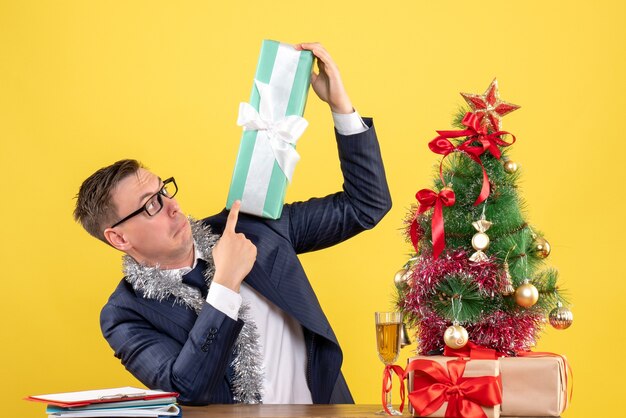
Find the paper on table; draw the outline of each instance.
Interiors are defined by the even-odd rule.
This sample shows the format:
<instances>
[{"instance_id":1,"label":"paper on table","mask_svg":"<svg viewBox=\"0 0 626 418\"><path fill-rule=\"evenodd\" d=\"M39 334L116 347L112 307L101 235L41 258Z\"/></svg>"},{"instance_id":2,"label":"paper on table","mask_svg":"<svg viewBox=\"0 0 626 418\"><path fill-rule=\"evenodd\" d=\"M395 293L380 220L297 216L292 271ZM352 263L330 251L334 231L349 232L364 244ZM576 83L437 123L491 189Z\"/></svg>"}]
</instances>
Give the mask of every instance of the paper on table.
<instances>
[{"instance_id":1,"label":"paper on table","mask_svg":"<svg viewBox=\"0 0 626 418\"><path fill-rule=\"evenodd\" d=\"M72 406L68 407L54 406L49 406L49 408L56 408L60 410L71 411L79 411L101 409L107 409L123 407L141 407L163 406L171 404L176 404L178 398L174 397L164 397L166 398L146 399L148 400L138 399L116 402L97 403L81 406Z\"/></svg>"},{"instance_id":2,"label":"paper on table","mask_svg":"<svg viewBox=\"0 0 626 418\"><path fill-rule=\"evenodd\" d=\"M148 399L177 396L178 394L174 392L166 392L158 390L151 390L132 387L115 388L51 394L30 396L26 400L41 401L60 406L75 406L88 405L94 403L115 402L123 400L140 399Z\"/></svg>"},{"instance_id":3,"label":"paper on table","mask_svg":"<svg viewBox=\"0 0 626 418\"><path fill-rule=\"evenodd\" d=\"M93 417L150 417L173 416L180 416L180 408L176 405L172 404L170 405L142 407L116 408L112 408L93 410L83 410L79 411L62 409L64 410L57 411L58 408L50 407L47 409L48 417L60 417L70 418Z\"/></svg>"}]
</instances>

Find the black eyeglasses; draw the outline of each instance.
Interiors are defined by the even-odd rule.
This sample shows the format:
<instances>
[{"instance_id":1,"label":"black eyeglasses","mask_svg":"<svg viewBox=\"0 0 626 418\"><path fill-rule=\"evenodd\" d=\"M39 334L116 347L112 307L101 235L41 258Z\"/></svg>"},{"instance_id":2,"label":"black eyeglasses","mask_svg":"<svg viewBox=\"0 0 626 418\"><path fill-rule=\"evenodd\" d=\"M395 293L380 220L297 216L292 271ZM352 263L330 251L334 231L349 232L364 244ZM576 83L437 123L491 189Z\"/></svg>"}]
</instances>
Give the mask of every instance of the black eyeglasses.
<instances>
[{"instance_id":1,"label":"black eyeglasses","mask_svg":"<svg viewBox=\"0 0 626 418\"><path fill-rule=\"evenodd\" d=\"M162 196L172 199L176 194L178 190L174 177L171 177L163 181L163 185L159 191L150 197L142 207L111 226L113 228L130 219L135 216L145 212L150 216L154 216L160 212L163 207L163 203Z\"/></svg>"}]
</instances>

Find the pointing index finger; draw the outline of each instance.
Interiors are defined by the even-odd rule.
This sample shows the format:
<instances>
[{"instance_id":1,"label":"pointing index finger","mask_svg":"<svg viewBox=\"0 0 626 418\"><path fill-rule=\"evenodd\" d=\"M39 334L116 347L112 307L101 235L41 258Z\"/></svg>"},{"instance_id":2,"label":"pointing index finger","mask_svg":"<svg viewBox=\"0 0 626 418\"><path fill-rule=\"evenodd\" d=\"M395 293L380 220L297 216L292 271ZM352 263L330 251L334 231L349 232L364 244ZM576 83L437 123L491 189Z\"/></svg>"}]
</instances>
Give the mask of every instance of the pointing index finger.
<instances>
[{"instance_id":1,"label":"pointing index finger","mask_svg":"<svg viewBox=\"0 0 626 418\"><path fill-rule=\"evenodd\" d=\"M236 200L233 204L230 210L226 223L225 227L225 231L235 232L235 227L238 219L239 209L240 211L241 202L240 200Z\"/></svg>"}]
</instances>

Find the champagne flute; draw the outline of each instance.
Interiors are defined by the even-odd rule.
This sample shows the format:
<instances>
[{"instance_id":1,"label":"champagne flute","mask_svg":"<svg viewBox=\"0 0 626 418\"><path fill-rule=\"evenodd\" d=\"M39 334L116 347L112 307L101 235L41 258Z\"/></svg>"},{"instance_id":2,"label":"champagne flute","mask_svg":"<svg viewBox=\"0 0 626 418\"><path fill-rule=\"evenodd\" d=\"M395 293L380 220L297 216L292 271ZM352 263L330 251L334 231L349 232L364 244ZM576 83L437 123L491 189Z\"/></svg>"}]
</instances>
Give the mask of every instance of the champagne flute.
<instances>
[{"instance_id":1,"label":"champagne flute","mask_svg":"<svg viewBox=\"0 0 626 418\"><path fill-rule=\"evenodd\" d=\"M399 312L375 312L377 349L380 360L386 365L391 365L397 360L400 350L400 333L402 325L402 314ZM386 392L385 401L390 415L402 415L402 413L392 408L391 399L391 391ZM384 409L376 414L386 415L387 413ZM388 384L391 385L391 380Z\"/></svg>"}]
</instances>

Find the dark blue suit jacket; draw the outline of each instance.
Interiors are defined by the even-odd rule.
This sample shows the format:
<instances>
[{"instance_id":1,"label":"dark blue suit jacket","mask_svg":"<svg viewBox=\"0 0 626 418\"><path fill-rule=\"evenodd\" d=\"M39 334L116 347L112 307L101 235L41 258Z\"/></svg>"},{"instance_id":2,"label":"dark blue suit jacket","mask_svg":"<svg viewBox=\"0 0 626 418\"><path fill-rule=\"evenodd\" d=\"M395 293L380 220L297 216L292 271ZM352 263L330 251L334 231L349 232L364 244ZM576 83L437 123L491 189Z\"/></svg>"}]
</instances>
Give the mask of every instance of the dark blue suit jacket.
<instances>
[{"instance_id":1,"label":"dark blue suit jacket","mask_svg":"<svg viewBox=\"0 0 626 418\"><path fill-rule=\"evenodd\" d=\"M322 249L338 243L376 225L392 206L376 135L370 119L364 119L371 129L363 133L347 136L337 135L338 150L344 179L343 191L324 197L285 205L280 220L267 220L240 213L236 230L246 235L257 247L257 260L245 281L277 306L298 320L303 328L307 352L307 380L314 403L353 403L352 398L341 372L342 353L334 333L320 305L296 254ZM181 404L233 403L229 366L235 341L243 325L241 320L235 321L206 303L198 316L193 310L170 300L159 301L143 298L123 279L101 312L101 326L103 334L126 368L147 387L180 392ZM203 220L218 234L223 231L228 212L224 211Z\"/></svg>"}]
</instances>

